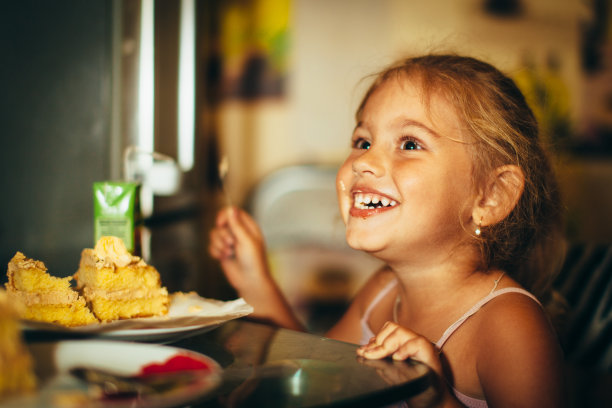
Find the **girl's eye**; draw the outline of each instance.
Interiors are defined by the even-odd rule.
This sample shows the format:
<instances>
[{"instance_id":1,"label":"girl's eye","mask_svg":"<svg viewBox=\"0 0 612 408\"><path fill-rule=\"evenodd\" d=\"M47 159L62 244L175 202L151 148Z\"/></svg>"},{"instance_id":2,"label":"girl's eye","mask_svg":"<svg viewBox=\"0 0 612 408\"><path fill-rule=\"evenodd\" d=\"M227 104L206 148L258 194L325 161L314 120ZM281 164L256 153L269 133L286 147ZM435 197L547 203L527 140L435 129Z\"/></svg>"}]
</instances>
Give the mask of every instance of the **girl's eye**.
<instances>
[{"instance_id":1,"label":"girl's eye","mask_svg":"<svg viewBox=\"0 0 612 408\"><path fill-rule=\"evenodd\" d=\"M353 142L353 148L358 149L365 149L365 150L369 149L371 145L369 141L365 140L366 139L359 138Z\"/></svg>"},{"instance_id":2,"label":"girl's eye","mask_svg":"<svg viewBox=\"0 0 612 408\"><path fill-rule=\"evenodd\" d=\"M407 138L402 141L400 148L402 150L420 150L423 148L422 147L419 142L411 138Z\"/></svg>"}]
</instances>

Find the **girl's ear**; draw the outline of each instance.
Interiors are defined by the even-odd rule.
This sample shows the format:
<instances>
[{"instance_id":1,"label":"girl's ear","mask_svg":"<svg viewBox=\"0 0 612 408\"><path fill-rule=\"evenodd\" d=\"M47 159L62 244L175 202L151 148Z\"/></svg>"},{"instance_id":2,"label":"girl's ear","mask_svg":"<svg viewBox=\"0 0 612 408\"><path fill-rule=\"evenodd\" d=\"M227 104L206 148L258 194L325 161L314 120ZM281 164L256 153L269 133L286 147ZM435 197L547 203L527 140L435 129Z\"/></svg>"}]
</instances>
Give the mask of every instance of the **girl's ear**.
<instances>
[{"instance_id":1,"label":"girl's ear","mask_svg":"<svg viewBox=\"0 0 612 408\"><path fill-rule=\"evenodd\" d=\"M478 197L472 215L474 224L484 226L496 224L506 218L515 207L523 191L525 178L522 170L517 165L505 165L494 169L485 188Z\"/></svg>"}]
</instances>

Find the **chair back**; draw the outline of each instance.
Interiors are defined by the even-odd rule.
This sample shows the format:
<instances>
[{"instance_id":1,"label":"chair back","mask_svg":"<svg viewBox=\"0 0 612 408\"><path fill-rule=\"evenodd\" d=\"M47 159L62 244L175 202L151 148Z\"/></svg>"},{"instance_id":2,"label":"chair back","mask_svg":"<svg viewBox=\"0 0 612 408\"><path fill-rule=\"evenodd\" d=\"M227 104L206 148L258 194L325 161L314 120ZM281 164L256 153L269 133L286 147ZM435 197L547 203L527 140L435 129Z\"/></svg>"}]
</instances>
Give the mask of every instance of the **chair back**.
<instances>
[{"instance_id":1,"label":"chair back","mask_svg":"<svg viewBox=\"0 0 612 408\"><path fill-rule=\"evenodd\" d=\"M584 244L572 244L568 249L567 255L561 271L555 281L554 286L565 298L569 305L569 314L561 332L561 340L568 363L580 366L590 367L597 370L612 373L612 245Z\"/></svg>"}]
</instances>

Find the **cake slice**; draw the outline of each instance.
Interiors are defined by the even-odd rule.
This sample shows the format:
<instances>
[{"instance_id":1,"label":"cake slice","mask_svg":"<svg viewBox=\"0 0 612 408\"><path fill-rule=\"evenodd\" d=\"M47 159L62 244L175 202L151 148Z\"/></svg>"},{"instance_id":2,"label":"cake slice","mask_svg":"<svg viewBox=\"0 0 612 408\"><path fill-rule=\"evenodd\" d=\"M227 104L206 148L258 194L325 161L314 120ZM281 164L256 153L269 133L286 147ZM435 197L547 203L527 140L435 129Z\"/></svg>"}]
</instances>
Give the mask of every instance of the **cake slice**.
<instances>
[{"instance_id":1,"label":"cake slice","mask_svg":"<svg viewBox=\"0 0 612 408\"><path fill-rule=\"evenodd\" d=\"M49 275L43 262L26 257L23 253L17 252L8 265L8 280L6 287L9 298L19 302L24 306L20 314L22 318L38 321L58 324L71 327L84 325L97 322L96 318L87 307L85 299L76 292L71 286L72 277L59 278Z\"/></svg>"},{"instance_id":2,"label":"cake slice","mask_svg":"<svg viewBox=\"0 0 612 408\"><path fill-rule=\"evenodd\" d=\"M11 302L5 290L0 289L0 402L4 396L19 394L35 389L36 384L36 378L33 372L33 368L31 356L28 351L24 346L23 341L18 323L18 312L19 303Z\"/></svg>"},{"instance_id":3,"label":"cake slice","mask_svg":"<svg viewBox=\"0 0 612 408\"><path fill-rule=\"evenodd\" d=\"M109 236L102 236L93 248L83 249L78 271L75 275L77 286L82 292L96 317L102 321L164 315L168 313L169 298L167 289L161 286L161 280L158 271L139 257L131 255L120 238Z\"/></svg>"}]
</instances>

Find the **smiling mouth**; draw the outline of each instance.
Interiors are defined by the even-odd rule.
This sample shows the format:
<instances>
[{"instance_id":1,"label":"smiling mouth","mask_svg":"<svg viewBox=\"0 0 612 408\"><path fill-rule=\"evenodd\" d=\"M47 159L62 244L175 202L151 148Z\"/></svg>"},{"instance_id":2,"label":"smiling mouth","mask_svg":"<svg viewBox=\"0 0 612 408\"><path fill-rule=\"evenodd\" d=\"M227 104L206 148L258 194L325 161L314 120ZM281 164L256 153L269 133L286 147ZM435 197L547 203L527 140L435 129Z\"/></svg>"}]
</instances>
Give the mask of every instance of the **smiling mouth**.
<instances>
[{"instance_id":1,"label":"smiling mouth","mask_svg":"<svg viewBox=\"0 0 612 408\"><path fill-rule=\"evenodd\" d=\"M380 195L368 193L369 194L362 193L358 193L354 195L353 207L360 210L367 210L383 208L390 208L394 207L398 204L396 201Z\"/></svg>"}]
</instances>

